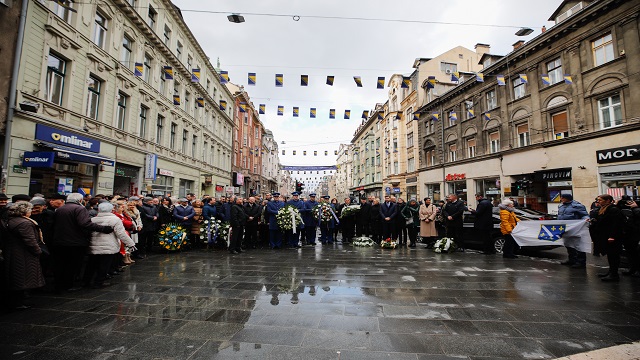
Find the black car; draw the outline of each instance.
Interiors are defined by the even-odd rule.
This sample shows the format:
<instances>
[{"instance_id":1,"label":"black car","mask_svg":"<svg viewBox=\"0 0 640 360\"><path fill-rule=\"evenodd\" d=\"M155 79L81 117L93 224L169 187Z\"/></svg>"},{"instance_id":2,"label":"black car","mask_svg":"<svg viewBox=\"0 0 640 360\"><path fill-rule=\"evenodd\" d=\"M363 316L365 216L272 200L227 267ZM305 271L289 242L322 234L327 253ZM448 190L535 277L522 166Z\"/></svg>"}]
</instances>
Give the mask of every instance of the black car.
<instances>
[{"instance_id":1,"label":"black car","mask_svg":"<svg viewBox=\"0 0 640 360\"><path fill-rule=\"evenodd\" d=\"M520 219L535 220L557 220L557 215L549 214L535 210L526 208L514 208L514 212L516 216ZM499 215L500 210L498 206L493 208L493 213Z\"/></svg>"}]
</instances>

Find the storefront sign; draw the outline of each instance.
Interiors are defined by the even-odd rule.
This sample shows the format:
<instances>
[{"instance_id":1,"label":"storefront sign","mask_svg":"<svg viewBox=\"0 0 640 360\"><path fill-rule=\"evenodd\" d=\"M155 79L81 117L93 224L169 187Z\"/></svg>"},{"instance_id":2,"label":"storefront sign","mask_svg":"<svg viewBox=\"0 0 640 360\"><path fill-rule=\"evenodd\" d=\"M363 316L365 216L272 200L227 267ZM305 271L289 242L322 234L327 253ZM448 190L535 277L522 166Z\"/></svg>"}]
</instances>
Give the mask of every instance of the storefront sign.
<instances>
[{"instance_id":1,"label":"storefront sign","mask_svg":"<svg viewBox=\"0 0 640 360\"><path fill-rule=\"evenodd\" d=\"M571 180L571 169L557 169L553 170L536 172L536 178L544 181L557 180Z\"/></svg>"},{"instance_id":2,"label":"storefront sign","mask_svg":"<svg viewBox=\"0 0 640 360\"><path fill-rule=\"evenodd\" d=\"M499 189L494 189L496 190L488 190L486 191L486 195L500 195L501 193Z\"/></svg>"},{"instance_id":3,"label":"storefront sign","mask_svg":"<svg viewBox=\"0 0 640 360\"><path fill-rule=\"evenodd\" d=\"M572 186L572 182L570 181L551 181L549 182L548 183L548 187L570 187Z\"/></svg>"},{"instance_id":4,"label":"storefront sign","mask_svg":"<svg viewBox=\"0 0 640 360\"><path fill-rule=\"evenodd\" d=\"M233 184L237 186L243 186L244 184L244 175L240 173L234 172L233 173Z\"/></svg>"},{"instance_id":5,"label":"storefront sign","mask_svg":"<svg viewBox=\"0 0 640 360\"><path fill-rule=\"evenodd\" d=\"M12 170L13 173L27 174L27 168L19 165L13 165Z\"/></svg>"},{"instance_id":6,"label":"storefront sign","mask_svg":"<svg viewBox=\"0 0 640 360\"><path fill-rule=\"evenodd\" d=\"M115 161L94 156L81 154L76 152L56 150L55 153L55 158L58 159L68 161L73 161L91 164L103 165L108 166L115 166Z\"/></svg>"},{"instance_id":7,"label":"storefront sign","mask_svg":"<svg viewBox=\"0 0 640 360\"><path fill-rule=\"evenodd\" d=\"M401 189L399 188L393 188L392 191L392 193L401 193Z\"/></svg>"},{"instance_id":8,"label":"storefront sign","mask_svg":"<svg viewBox=\"0 0 640 360\"><path fill-rule=\"evenodd\" d=\"M145 162L144 179L147 180L156 180L157 166L157 155L155 154L147 154L145 158Z\"/></svg>"},{"instance_id":9,"label":"storefront sign","mask_svg":"<svg viewBox=\"0 0 640 360\"><path fill-rule=\"evenodd\" d=\"M169 170L162 169L158 169L158 174L160 175L174 177L174 172Z\"/></svg>"},{"instance_id":10,"label":"storefront sign","mask_svg":"<svg viewBox=\"0 0 640 360\"><path fill-rule=\"evenodd\" d=\"M22 166L26 167L49 168L53 167L54 160L55 156L55 152L24 152L23 162Z\"/></svg>"},{"instance_id":11,"label":"storefront sign","mask_svg":"<svg viewBox=\"0 0 640 360\"><path fill-rule=\"evenodd\" d=\"M366 188L363 186L359 186L361 187L358 187L354 190L357 191L362 191Z\"/></svg>"},{"instance_id":12,"label":"storefront sign","mask_svg":"<svg viewBox=\"0 0 640 360\"><path fill-rule=\"evenodd\" d=\"M235 192L235 188L232 186L227 186L225 190L226 193L229 194L233 194Z\"/></svg>"},{"instance_id":13,"label":"storefront sign","mask_svg":"<svg viewBox=\"0 0 640 360\"><path fill-rule=\"evenodd\" d=\"M39 124L36 124L36 130L35 139L44 141L56 144L98 153L100 152L100 141L77 134L61 130L51 127Z\"/></svg>"},{"instance_id":14,"label":"storefront sign","mask_svg":"<svg viewBox=\"0 0 640 360\"><path fill-rule=\"evenodd\" d=\"M215 190L216 193L220 193L224 191L224 186L222 185L216 185Z\"/></svg>"},{"instance_id":15,"label":"storefront sign","mask_svg":"<svg viewBox=\"0 0 640 360\"><path fill-rule=\"evenodd\" d=\"M413 183L417 182L417 177L410 177L406 179L406 183Z\"/></svg>"},{"instance_id":16,"label":"storefront sign","mask_svg":"<svg viewBox=\"0 0 640 360\"><path fill-rule=\"evenodd\" d=\"M640 145L636 145L634 146L630 146L596 151L597 163L607 163L627 161L640 160Z\"/></svg>"},{"instance_id":17,"label":"storefront sign","mask_svg":"<svg viewBox=\"0 0 640 360\"><path fill-rule=\"evenodd\" d=\"M445 178L446 181L449 181L462 180L466 179L466 174L462 173L463 174L447 174Z\"/></svg>"},{"instance_id":18,"label":"storefront sign","mask_svg":"<svg viewBox=\"0 0 640 360\"><path fill-rule=\"evenodd\" d=\"M137 178L138 176L138 170L136 169L125 167L120 166L116 166L115 173L116 176L131 178Z\"/></svg>"}]
</instances>

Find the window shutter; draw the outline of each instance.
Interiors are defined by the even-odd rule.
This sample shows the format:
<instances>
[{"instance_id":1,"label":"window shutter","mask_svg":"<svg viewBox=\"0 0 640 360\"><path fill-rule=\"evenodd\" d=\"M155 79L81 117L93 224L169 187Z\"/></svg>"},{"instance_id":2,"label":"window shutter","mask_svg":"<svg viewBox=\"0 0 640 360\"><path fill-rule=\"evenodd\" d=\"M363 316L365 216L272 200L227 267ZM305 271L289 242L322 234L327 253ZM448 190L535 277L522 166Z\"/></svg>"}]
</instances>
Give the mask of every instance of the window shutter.
<instances>
[{"instance_id":1,"label":"window shutter","mask_svg":"<svg viewBox=\"0 0 640 360\"><path fill-rule=\"evenodd\" d=\"M527 133L529 129L528 128L528 124L517 125L517 132L518 134Z\"/></svg>"},{"instance_id":2,"label":"window shutter","mask_svg":"<svg viewBox=\"0 0 640 360\"><path fill-rule=\"evenodd\" d=\"M564 112L552 115L553 128L554 134L568 132L567 112Z\"/></svg>"},{"instance_id":3,"label":"window shutter","mask_svg":"<svg viewBox=\"0 0 640 360\"><path fill-rule=\"evenodd\" d=\"M494 132L490 134L489 133L489 137L490 141L498 141L499 139L499 132Z\"/></svg>"}]
</instances>

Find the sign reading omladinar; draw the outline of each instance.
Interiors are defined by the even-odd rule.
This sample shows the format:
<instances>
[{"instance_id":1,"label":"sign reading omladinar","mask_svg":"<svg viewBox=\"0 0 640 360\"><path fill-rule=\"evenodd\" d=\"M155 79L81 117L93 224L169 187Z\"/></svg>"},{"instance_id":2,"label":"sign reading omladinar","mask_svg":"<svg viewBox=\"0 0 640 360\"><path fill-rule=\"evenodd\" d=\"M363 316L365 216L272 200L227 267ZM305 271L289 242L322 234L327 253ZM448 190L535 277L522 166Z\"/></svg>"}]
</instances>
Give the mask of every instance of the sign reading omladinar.
<instances>
[{"instance_id":1,"label":"sign reading omladinar","mask_svg":"<svg viewBox=\"0 0 640 360\"><path fill-rule=\"evenodd\" d=\"M520 221L514 229L511 234L518 245L523 246L541 246L556 245L570 247L582 252L591 252L592 243L588 228L588 223L584 220L549 220L547 221Z\"/></svg>"},{"instance_id":2,"label":"sign reading omladinar","mask_svg":"<svg viewBox=\"0 0 640 360\"><path fill-rule=\"evenodd\" d=\"M58 145L66 146L96 153L100 153L100 141L74 133L58 129L40 124L36 124L36 134L35 136L36 140L41 140Z\"/></svg>"}]
</instances>

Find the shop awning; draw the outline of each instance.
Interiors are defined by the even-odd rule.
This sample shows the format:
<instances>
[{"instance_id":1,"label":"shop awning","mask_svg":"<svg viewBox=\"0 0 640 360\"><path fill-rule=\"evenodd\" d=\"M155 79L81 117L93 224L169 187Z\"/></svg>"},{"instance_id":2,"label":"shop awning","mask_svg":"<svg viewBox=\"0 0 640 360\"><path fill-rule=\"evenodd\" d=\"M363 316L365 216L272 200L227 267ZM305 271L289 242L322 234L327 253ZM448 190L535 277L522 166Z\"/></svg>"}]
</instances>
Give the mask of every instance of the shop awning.
<instances>
[{"instance_id":1,"label":"shop awning","mask_svg":"<svg viewBox=\"0 0 640 360\"><path fill-rule=\"evenodd\" d=\"M52 149L55 153L55 158L60 160L73 161L94 164L109 166L115 166L115 160L98 154L59 145L43 141L39 141L36 143L40 146Z\"/></svg>"}]
</instances>

